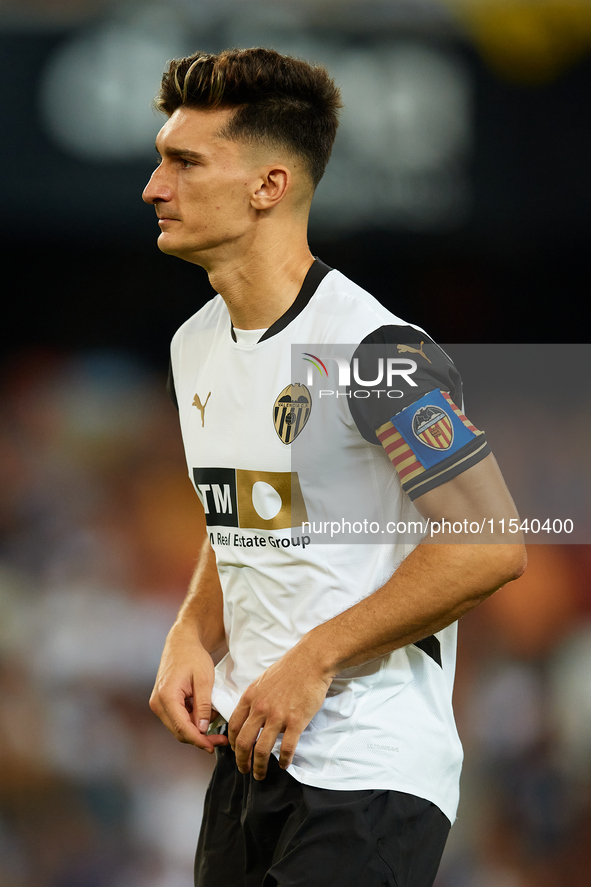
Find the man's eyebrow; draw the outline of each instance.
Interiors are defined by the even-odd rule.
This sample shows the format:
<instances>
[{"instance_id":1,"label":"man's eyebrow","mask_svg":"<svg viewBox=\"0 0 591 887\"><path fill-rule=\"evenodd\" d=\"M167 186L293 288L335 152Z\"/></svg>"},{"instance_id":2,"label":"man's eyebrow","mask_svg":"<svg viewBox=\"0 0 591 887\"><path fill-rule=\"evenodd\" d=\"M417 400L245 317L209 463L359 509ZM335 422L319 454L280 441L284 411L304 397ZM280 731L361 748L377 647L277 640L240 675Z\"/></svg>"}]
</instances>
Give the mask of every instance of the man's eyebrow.
<instances>
[{"instance_id":1,"label":"man's eyebrow","mask_svg":"<svg viewBox=\"0 0 591 887\"><path fill-rule=\"evenodd\" d=\"M181 157L191 159L198 161L202 161L206 159L204 154L189 149L172 147L164 147L163 151L165 155L175 157ZM159 156L163 156L156 143L155 148L156 152Z\"/></svg>"}]
</instances>

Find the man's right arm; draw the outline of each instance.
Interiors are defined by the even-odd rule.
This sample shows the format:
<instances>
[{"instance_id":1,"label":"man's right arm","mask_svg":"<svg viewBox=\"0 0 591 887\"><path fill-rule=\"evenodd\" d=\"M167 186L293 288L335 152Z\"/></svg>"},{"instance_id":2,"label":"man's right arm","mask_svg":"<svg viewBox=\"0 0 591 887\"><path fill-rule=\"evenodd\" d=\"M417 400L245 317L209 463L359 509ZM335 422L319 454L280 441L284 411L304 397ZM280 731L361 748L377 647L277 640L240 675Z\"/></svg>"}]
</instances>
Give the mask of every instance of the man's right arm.
<instances>
[{"instance_id":1,"label":"man's right arm","mask_svg":"<svg viewBox=\"0 0 591 887\"><path fill-rule=\"evenodd\" d=\"M150 702L150 708L179 741L192 744L213 754L216 745L227 744L227 737L220 735L206 735L212 715L211 696L214 679L214 666L212 655L226 643L223 621L223 598L214 553L206 535L187 596L167 637Z\"/></svg>"}]
</instances>

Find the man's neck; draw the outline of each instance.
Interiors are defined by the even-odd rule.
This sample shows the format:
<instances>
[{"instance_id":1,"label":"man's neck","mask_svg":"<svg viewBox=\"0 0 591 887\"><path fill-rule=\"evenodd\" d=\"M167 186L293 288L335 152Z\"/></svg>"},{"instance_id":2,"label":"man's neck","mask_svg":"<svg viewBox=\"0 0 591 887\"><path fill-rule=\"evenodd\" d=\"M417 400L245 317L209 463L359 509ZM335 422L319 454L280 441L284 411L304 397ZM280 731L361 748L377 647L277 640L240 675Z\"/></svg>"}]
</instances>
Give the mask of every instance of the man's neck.
<instances>
[{"instance_id":1,"label":"man's neck","mask_svg":"<svg viewBox=\"0 0 591 887\"><path fill-rule=\"evenodd\" d=\"M275 248L250 253L247 257L224 262L207 270L212 287L224 298L233 324L238 329L266 329L284 314L296 299L306 275L314 260L305 239L298 247L286 244L277 244Z\"/></svg>"}]
</instances>

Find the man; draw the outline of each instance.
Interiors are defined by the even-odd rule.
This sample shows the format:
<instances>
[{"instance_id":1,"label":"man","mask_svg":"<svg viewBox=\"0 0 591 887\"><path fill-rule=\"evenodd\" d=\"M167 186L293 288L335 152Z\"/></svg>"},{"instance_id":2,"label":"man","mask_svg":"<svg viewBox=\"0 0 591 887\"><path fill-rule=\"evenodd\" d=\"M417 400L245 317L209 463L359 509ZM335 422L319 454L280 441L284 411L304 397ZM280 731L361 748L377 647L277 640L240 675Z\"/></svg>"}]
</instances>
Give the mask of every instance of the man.
<instances>
[{"instance_id":1,"label":"man","mask_svg":"<svg viewBox=\"0 0 591 887\"><path fill-rule=\"evenodd\" d=\"M484 437L462 413L461 383L452 362L425 333L394 316L360 288L310 255L306 224L313 193L328 160L336 132L340 94L324 70L261 48L173 60L163 79L157 105L168 117L155 142L161 160L143 194L158 215L160 250L204 267L217 296L182 326L173 339L171 391L178 404L189 473L206 513L208 532L188 594L168 637L150 706L177 738L218 756L207 799L195 868L197 887L317 887L329 885L425 887L432 884L456 807L461 751L451 711L456 619L524 569L524 547L497 534L517 513ZM380 533L359 545L327 540L324 532L333 522L335 500L353 522ZM438 535L412 541L403 530L422 516L437 522ZM451 526L479 528L477 541L456 535ZM308 370L324 380L318 395ZM212 656L228 649L214 670Z\"/></svg>"}]
</instances>

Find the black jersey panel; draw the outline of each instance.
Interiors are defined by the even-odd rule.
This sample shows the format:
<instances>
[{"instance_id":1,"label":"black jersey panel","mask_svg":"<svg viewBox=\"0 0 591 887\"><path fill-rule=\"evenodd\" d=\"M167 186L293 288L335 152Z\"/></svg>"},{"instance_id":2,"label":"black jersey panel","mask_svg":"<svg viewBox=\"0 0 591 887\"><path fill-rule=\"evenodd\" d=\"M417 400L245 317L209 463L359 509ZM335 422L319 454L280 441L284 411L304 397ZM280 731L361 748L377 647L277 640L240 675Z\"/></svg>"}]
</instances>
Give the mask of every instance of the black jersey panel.
<instances>
[{"instance_id":1,"label":"black jersey panel","mask_svg":"<svg viewBox=\"0 0 591 887\"><path fill-rule=\"evenodd\" d=\"M431 658L442 668L441 649L440 640L434 635L428 637L414 643L415 646L419 648Z\"/></svg>"},{"instance_id":2,"label":"black jersey panel","mask_svg":"<svg viewBox=\"0 0 591 887\"><path fill-rule=\"evenodd\" d=\"M387 325L375 330L360 343L353 357L349 403L352 416L362 436L372 444L379 443L375 431L393 416L435 388L449 392L455 403L462 405L462 387L460 375L453 363L438 345L424 333L408 325Z\"/></svg>"},{"instance_id":3,"label":"black jersey panel","mask_svg":"<svg viewBox=\"0 0 591 887\"><path fill-rule=\"evenodd\" d=\"M173 363L169 362L168 376L167 379L166 388L168 395L172 401L177 410L179 409L178 401L175 388L174 377L172 368L172 364Z\"/></svg>"},{"instance_id":4,"label":"black jersey panel","mask_svg":"<svg viewBox=\"0 0 591 887\"><path fill-rule=\"evenodd\" d=\"M473 426L462 411L462 385L459 373L446 353L424 333L409 326L382 326L364 339L357 349L353 359L348 401L352 415L362 436L371 443L382 445L397 471L403 488L413 500L438 486L451 480L486 457L490 452L484 433Z\"/></svg>"}]
</instances>

